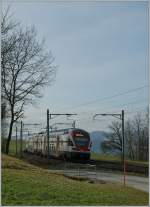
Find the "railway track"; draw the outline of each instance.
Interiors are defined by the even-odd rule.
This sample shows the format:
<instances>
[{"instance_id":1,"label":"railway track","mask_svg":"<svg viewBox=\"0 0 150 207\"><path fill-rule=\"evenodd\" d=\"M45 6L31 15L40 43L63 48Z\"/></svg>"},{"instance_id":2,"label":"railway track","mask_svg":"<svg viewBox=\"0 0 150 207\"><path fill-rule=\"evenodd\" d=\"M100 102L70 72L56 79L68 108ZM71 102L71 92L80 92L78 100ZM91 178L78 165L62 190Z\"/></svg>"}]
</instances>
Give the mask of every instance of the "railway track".
<instances>
[{"instance_id":1,"label":"railway track","mask_svg":"<svg viewBox=\"0 0 150 207\"><path fill-rule=\"evenodd\" d=\"M63 159L55 159L53 158L48 160L47 158L41 158L40 156L34 155L29 154L25 153L24 156L28 161L32 162L36 162L36 164L43 165L50 165L47 163L50 163L56 166L57 164L59 169L59 165L63 165L62 166L66 163L70 164L69 163L69 162L73 164L73 163L80 164L88 164L96 166L97 171L98 170L102 170L119 171L123 171L123 166L121 162L117 161L110 161L98 160L94 160L92 159L88 161L80 160L73 160L67 161ZM145 175L148 175L149 171L148 165L140 163L141 164L133 163L127 163L126 166L126 171L129 172L137 173Z\"/></svg>"},{"instance_id":2,"label":"railway track","mask_svg":"<svg viewBox=\"0 0 150 207\"><path fill-rule=\"evenodd\" d=\"M110 161L94 160L90 160L89 163L92 164L96 165L97 169L106 169L115 171L116 170L122 171L123 170L123 166L121 162L114 161ZM126 163L126 170L127 172L131 172L143 174L148 175L149 171L148 165L140 163L141 164L134 163L130 164L132 163Z\"/></svg>"},{"instance_id":3,"label":"railway track","mask_svg":"<svg viewBox=\"0 0 150 207\"><path fill-rule=\"evenodd\" d=\"M104 170L119 171L123 171L123 166L121 162L117 161L109 161L99 160L95 160L91 159L90 161L76 161L78 160L72 161L73 163L88 164L95 165L98 171L99 170ZM148 175L149 171L148 165L140 163L141 164L133 163L128 163L127 161L126 166L126 172L130 172L137 173L141 174Z\"/></svg>"}]
</instances>

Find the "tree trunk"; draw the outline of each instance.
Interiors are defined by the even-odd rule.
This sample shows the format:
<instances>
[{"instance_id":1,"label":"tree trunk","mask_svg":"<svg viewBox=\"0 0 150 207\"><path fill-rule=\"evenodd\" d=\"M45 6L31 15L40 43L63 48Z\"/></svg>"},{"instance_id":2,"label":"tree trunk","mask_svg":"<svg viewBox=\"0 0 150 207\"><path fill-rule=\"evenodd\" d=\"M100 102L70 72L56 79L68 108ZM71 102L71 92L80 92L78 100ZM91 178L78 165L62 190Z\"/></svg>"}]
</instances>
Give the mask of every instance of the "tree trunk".
<instances>
[{"instance_id":1,"label":"tree trunk","mask_svg":"<svg viewBox=\"0 0 150 207\"><path fill-rule=\"evenodd\" d=\"M6 154L10 153L9 152L9 147L12 135L12 131L14 122L14 118L12 116L9 129L9 132L6 145Z\"/></svg>"}]
</instances>

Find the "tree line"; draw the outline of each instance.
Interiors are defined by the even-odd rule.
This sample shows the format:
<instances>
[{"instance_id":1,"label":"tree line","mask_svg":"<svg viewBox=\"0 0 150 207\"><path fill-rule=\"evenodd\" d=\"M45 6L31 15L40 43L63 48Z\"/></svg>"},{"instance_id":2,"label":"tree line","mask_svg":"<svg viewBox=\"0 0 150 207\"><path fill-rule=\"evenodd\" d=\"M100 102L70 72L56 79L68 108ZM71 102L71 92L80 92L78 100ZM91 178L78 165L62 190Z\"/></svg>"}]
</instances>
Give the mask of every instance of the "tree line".
<instances>
[{"instance_id":1,"label":"tree line","mask_svg":"<svg viewBox=\"0 0 150 207\"><path fill-rule=\"evenodd\" d=\"M126 120L125 123L125 155L126 159L135 160L148 161L149 153L149 110L147 109L145 114L138 113L131 119ZM114 121L109 125L110 133L106 134L106 136L105 140L101 143L101 147L104 153L116 153L122 155L122 130L121 123L117 121Z\"/></svg>"},{"instance_id":2,"label":"tree line","mask_svg":"<svg viewBox=\"0 0 150 207\"><path fill-rule=\"evenodd\" d=\"M53 66L54 58L51 52L46 47L45 40L39 41L38 39L37 32L34 26L29 27L25 27L19 22L14 19L10 12L9 6L5 11L2 12L1 29L1 104L2 126L2 132L4 129L3 124L4 120L8 119L8 132L7 139L4 151L8 154L9 150L10 141L12 136L12 132L14 124L21 119L24 115L24 109L27 104L34 104L37 98L42 98L42 89L47 85L51 85L55 79L56 71L56 66Z\"/></svg>"}]
</instances>

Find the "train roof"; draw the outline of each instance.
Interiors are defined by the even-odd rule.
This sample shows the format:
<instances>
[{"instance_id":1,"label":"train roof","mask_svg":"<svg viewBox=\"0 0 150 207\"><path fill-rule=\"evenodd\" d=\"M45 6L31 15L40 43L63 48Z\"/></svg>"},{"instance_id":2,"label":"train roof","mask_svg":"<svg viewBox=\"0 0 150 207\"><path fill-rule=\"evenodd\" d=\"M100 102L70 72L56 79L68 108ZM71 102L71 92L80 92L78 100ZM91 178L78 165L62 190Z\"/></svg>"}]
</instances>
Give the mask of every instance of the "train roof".
<instances>
[{"instance_id":1,"label":"train roof","mask_svg":"<svg viewBox=\"0 0 150 207\"><path fill-rule=\"evenodd\" d=\"M88 131L78 128L64 128L66 129L62 129L50 131L50 133L64 132L65 130L65 132L68 131L68 132L74 130L79 130L87 132ZM40 132L37 134L45 134L47 132Z\"/></svg>"},{"instance_id":2,"label":"train roof","mask_svg":"<svg viewBox=\"0 0 150 207\"><path fill-rule=\"evenodd\" d=\"M87 131L79 128L65 128L67 129L63 129L50 131L50 134L52 132L56 132L67 131L78 130L85 131Z\"/></svg>"},{"instance_id":3,"label":"train roof","mask_svg":"<svg viewBox=\"0 0 150 207\"><path fill-rule=\"evenodd\" d=\"M64 128L66 129L62 129L54 130L50 131L50 133L57 132L66 131L68 131L75 128Z\"/></svg>"}]
</instances>

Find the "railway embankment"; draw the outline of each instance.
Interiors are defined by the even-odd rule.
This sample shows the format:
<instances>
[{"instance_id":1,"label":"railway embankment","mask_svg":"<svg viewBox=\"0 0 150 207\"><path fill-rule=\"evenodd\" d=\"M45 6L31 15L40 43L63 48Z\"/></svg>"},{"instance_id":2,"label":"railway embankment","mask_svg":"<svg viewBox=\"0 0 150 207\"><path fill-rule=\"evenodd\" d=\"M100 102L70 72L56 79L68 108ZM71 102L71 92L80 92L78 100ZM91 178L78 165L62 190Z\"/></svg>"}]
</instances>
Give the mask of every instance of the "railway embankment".
<instances>
[{"instance_id":1,"label":"railway embankment","mask_svg":"<svg viewBox=\"0 0 150 207\"><path fill-rule=\"evenodd\" d=\"M65 166L65 164L68 163L67 166L69 163L69 161L67 162L65 160L61 159L49 159L35 155L31 154L24 153L23 155L23 159L29 163L44 168L58 170L63 170ZM96 166L96 170L101 171L107 171L122 172L123 170L123 164L119 161L98 160L91 159L93 160L88 161L88 162L76 160L70 162L71 163L78 163L83 165L86 164L94 165ZM126 162L126 171L127 173L136 174L143 176L148 176L148 171L149 169L148 164L142 163Z\"/></svg>"},{"instance_id":2,"label":"railway embankment","mask_svg":"<svg viewBox=\"0 0 150 207\"><path fill-rule=\"evenodd\" d=\"M123 164L121 162L117 161L97 160L90 160L90 164L92 164L96 165L98 171L99 170L103 170L101 169L105 170L118 171L123 171ZM136 173L139 174L143 175L148 176L149 172L149 169L148 164L140 163L136 163L126 162L125 169L126 167L126 172Z\"/></svg>"}]
</instances>

